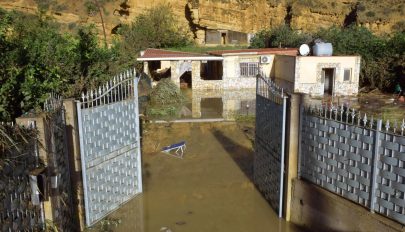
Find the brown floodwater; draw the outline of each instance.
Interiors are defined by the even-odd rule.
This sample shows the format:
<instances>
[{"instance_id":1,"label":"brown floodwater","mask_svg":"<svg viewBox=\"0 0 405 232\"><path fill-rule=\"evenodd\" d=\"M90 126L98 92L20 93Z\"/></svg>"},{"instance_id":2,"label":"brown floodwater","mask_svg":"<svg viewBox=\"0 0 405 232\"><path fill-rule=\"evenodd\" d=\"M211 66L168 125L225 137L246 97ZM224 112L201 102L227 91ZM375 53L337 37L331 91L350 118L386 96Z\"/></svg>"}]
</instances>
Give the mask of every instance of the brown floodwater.
<instances>
[{"instance_id":1,"label":"brown floodwater","mask_svg":"<svg viewBox=\"0 0 405 232\"><path fill-rule=\"evenodd\" d=\"M183 232L238 232L301 231L297 227L280 219L258 191L252 182L252 171L253 151L251 142L238 124L231 122L218 122L214 123L189 123L149 124L143 127L143 193L128 202L108 217L120 221L119 225L110 228L114 231L157 232L162 231ZM186 141L186 150L182 159L160 152L162 147L182 141Z\"/></svg>"},{"instance_id":2,"label":"brown floodwater","mask_svg":"<svg viewBox=\"0 0 405 232\"><path fill-rule=\"evenodd\" d=\"M326 96L322 98L310 98L306 95L305 101L307 104L314 105L328 105L332 102L336 105L344 105L350 108L354 109L358 112L361 112L362 115L367 114L368 118L372 116L376 119L388 120L391 122L397 121L399 124L405 117L405 102L399 101L397 95L393 94L384 94L376 91L370 93L364 94L360 94L355 97L350 96L344 97L334 97Z\"/></svg>"}]
</instances>

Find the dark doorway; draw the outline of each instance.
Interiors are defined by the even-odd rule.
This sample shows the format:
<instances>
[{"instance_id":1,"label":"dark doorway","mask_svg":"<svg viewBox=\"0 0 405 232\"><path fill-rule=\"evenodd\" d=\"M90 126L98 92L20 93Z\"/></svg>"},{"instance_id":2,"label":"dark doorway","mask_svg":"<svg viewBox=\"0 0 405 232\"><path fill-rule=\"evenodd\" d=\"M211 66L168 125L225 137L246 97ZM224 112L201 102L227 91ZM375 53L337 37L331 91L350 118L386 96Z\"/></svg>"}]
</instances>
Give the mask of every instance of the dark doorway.
<instances>
[{"instance_id":1,"label":"dark doorway","mask_svg":"<svg viewBox=\"0 0 405 232\"><path fill-rule=\"evenodd\" d=\"M224 45L226 44L226 36L227 38L226 33L221 33L221 36L222 40L221 44Z\"/></svg>"},{"instance_id":2,"label":"dark doorway","mask_svg":"<svg viewBox=\"0 0 405 232\"><path fill-rule=\"evenodd\" d=\"M223 108L222 98L205 98L201 99L201 118L222 118Z\"/></svg>"},{"instance_id":3,"label":"dark doorway","mask_svg":"<svg viewBox=\"0 0 405 232\"><path fill-rule=\"evenodd\" d=\"M223 66L222 61L204 61L201 63L200 70L200 76L202 80L222 80L223 72Z\"/></svg>"},{"instance_id":4,"label":"dark doorway","mask_svg":"<svg viewBox=\"0 0 405 232\"><path fill-rule=\"evenodd\" d=\"M322 72L324 83L324 93L332 95L333 93L334 78L335 70L334 68L325 68L321 70L323 71Z\"/></svg>"},{"instance_id":5,"label":"dark doorway","mask_svg":"<svg viewBox=\"0 0 405 232\"><path fill-rule=\"evenodd\" d=\"M192 88L192 73L191 71L187 71L181 75L180 78L180 87L183 88Z\"/></svg>"}]
</instances>

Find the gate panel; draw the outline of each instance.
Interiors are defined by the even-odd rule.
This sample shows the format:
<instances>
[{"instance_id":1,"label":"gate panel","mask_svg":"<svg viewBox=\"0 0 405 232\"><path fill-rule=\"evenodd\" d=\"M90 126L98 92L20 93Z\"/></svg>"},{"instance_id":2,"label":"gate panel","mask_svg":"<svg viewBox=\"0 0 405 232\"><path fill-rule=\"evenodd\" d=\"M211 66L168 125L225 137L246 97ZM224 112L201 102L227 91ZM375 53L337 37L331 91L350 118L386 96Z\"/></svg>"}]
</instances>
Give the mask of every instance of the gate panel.
<instances>
[{"instance_id":1,"label":"gate panel","mask_svg":"<svg viewBox=\"0 0 405 232\"><path fill-rule=\"evenodd\" d=\"M140 144L137 81L135 77L135 70L116 77L105 86L82 96L81 102L77 104L78 111L81 155L86 221L87 226L91 226L96 222L142 191Z\"/></svg>"},{"instance_id":2,"label":"gate panel","mask_svg":"<svg viewBox=\"0 0 405 232\"><path fill-rule=\"evenodd\" d=\"M256 106L256 121L255 144L254 173L254 179L255 183L264 196L269 202L273 209L274 208L282 218L283 198L284 164L285 133L286 117L286 103L287 98L281 89L276 86L271 80L257 77Z\"/></svg>"}]
</instances>

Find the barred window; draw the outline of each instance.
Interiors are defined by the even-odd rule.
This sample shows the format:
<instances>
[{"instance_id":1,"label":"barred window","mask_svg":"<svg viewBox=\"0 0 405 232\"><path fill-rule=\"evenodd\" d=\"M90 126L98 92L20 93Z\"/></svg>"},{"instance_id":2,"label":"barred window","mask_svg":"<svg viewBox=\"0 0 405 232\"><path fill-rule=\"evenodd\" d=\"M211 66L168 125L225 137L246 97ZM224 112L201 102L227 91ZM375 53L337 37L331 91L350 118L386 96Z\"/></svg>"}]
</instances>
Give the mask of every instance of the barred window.
<instances>
[{"instance_id":1,"label":"barred window","mask_svg":"<svg viewBox=\"0 0 405 232\"><path fill-rule=\"evenodd\" d=\"M241 77L254 77L258 74L259 70L259 63L257 62L243 62L241 63L240 64L240 71Z\"/></svg>"}]
</instances>

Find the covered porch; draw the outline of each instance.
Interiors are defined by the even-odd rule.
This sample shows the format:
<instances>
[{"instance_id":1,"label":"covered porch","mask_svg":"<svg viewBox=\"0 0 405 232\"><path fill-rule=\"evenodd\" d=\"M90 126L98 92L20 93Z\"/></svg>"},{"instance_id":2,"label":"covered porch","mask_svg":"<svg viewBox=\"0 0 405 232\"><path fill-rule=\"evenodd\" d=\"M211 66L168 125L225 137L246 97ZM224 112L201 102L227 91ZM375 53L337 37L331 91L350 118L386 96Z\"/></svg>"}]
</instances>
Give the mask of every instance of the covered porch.
<instances>
[{"instance_id":1,"label":"covered porch","mask_svg":"<svg viewBox=\"0 0 405 232\"><path fill-rule=\"evenodd\" d=\"M157 49L147 49L141 53L141 57L136 60L143 62L143 72L149 76L152 80L155 83L164 78L170 78L174 83L183 88L200 89L222 89L223 83L223 57L194 53L172 51Z\"/></svg>"}]
</instances>

